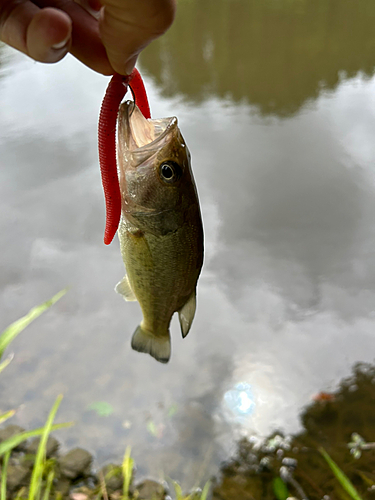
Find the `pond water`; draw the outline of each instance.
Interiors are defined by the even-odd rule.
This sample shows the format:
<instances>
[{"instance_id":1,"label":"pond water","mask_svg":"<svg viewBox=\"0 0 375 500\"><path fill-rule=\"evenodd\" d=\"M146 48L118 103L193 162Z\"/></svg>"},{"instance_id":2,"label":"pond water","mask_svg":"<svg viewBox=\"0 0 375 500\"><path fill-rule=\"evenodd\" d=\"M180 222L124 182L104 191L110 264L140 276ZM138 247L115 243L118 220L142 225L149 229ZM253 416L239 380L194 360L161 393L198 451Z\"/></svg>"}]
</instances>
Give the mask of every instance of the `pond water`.
<instances>
[{"instance_id":1,"label":"pond water","mask_svg":"<svg viewBox=\"0 0 375 500\"><path fill-rule=\"evenodd\" d=\"M198 287L198 307L191 333L182 341L176 317L172 322L172 359L166 366L131 350L130 338L142 315L137 303L126 303L112 290L124 272L117 239L109 247L103 246L104 204L98 166L96 129L98 112L108 79L92 72L70 57L53 66L38 64L8 48L0 46L0 230L1 252L0 291L0 330L64 287L69 287L68 294L13 342L14 360L0 378L0 410L19 408L13 422L28 428L41 425L59 392L64 394L58 421L76 420L74 428L56 433L66 449L79 445L93 452L98 464L121 459L126 446L131 444L139 476L174 477L186 487L204 481L234 451L236 438L244 434L262 438L277 429L289 433L301 430L300 413L316 393L333 390L357 361L374 362L375 322L375 82L374 4L370 0L344 2L337 0L182 0L175 24L167 35L147 49L140 60L154 118L176 115L192 156L205 228L205 262ZM97 403L105 416L89 407Z\"/></svg>"}]
</instances>

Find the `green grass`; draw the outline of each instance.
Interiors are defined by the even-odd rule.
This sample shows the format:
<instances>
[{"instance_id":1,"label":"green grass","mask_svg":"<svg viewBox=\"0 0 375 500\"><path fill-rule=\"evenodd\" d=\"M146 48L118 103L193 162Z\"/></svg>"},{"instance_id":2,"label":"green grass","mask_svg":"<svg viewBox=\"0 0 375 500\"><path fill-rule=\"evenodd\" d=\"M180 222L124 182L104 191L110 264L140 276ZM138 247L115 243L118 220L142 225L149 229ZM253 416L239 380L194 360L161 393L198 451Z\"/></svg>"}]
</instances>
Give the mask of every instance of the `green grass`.
<instances>
[{"instance_id":1,"label":"green grass","mask_svg":"<svg viewBox=\"0 0 375 500\"><path fill-rule=\"evenodd\" d=\"M6 491L7 483L7 477L8 465L10 457L10 451L9 451L5 454L2 467L1 482L0 499L2 500L6 500L7 494L6 495L7 489Z\"/></svg>"},{"instance_id":2,"label":"green grass","mask_svg":"<svg viewBox=\"0 0 375 500\"><path fill-rule=\"evenodd\" d=\"M56 400L49 414L45 425L43 431L38 448L31 478L30 483L28 500L35 500L35 498L40 498L41 487L42 483L44 468L45 468L47 440L52 428L54 418L61 402L63 396L59 395Z\"/></svg>"},{"instance_id":3,"label":"green grass","mask_svg":"<svg viewBox=\"0 0 375 500\"><path fill-rule=\"evenodd\" d=\"M53 425L53 421L59 406L62 399L62 394L56 400L48 416L45 426L39 429L27 432L20 433L9 438L0 444L0 456L4 455L1 479L0 500L6 500L7 470L10 455L12 450L22 442L30 437L41 436L34 464L30 482L28 500L40 500L43 482L43 478L47 463L46 458L46 447L49 434L53 430L69 427L72 423L66 423ZM54 470L48 472L43 500L48 500L54 475Z\"/></svg>"},{"instance_id":4,"label":"green grass","mask_svg":"<svg viewBox=\"0 0 375 500\"><path fill-rule=\"evenodd\" d=\"M15 414L15 410L11 410L5 413L0 415L0 424L1 424L10 418Z\"/></svg>"},{"instance_id":5,"label":"green grass","mask_svg":"<svg viewBox=\"0 0 375 500\"><path fill-rule=\"evenodd\" d=\"M132 481L133 473L134 461L131 457L131 448L127 446L125 453L122 465L123 481L123 500L129 500L129 489Z\"/></svg>"},{"instance_id":6,"label":"green grass","mask_svg":"<svg viewBox=\"0 0 375 500\"><path fill-rule=\"evenodd\" d=\"M9 451L10 451L16 447L24 441L28 440L30 438L40 436L45 432L45 427L34 429L35 430L23 432L12 436L4 441L0 443L0 457ZM75 423L71 422L56 424L51 427L51 431L53 431L72 426Z\"/></svg>"},{"instance_id":7,"label":"green grass","mask_svg":"<svg viewBox=\"0 0 375 500\"><path fill-rule=\"evenodd\" d=\"M28 486L28 495L26 496L26 488L21 488L16 496L16 500L48 500L53 497L57 500L63 500L60 492L52 492L55 474L53 462L45 457L48 438L51 432L60 429L70 427L74 422L53 424L57 412L63 396L59 395L50 411L44 426L40 428L19 433L12 436L0 443L0 455L3 459L1 473L0 500L7 500L7 483L8 465L12 450L18 446L24 441L37 436L41 436L32 471L30 482ZM32 309L23 317L13 323L0 334L0 361L5 350L14 339L32 322L59 300L67 291L63 289L49 300ZM131 449L127 446L121 468L123 476L123 488L121 500L131 500L130 488L133 478L134 461L131 455ZM185 496L177 482L173 482L177 500L207 500L210 488L210 482L207 482L200 494L196 493ZM15 414L15 410L10 410L0 415L0 425ZM0 363L0 373L7 367L14 357L10 356ZM99 402L90 406L100 414L104 414L103 403ZM100 488L104 499L108 498L105 488L104 477ZM109 407L105 406L105 417L109 412Z\"/></svg>"},{"instance_id":8,"label":"green grass","mask_svg":"<svg viewBox=\"0 0 375 500\"><path fill-rule=\"evenodd\" d=\"M194 492L188 495L184 495L182 491L181 486L176 481L172 481L173 487L174 487L176 500L207 500L209 492L211 486L211 482L208 480L200 494L198 492Z\"/></svg>"},{"instance_id":9,"label":"green grass","mask_svg":"<svg viewBox=\"0 0 375 500\"><path fill-rule=\"evenodd\" d=\"M327 462L333 473L341 485L344 489L350 496L354 500L363 500L360 496L354 486L349 479L345 474L339 467L331 458L327 452L321 447L319 451Z\"/></svg>"},{"instance_id":10,"label":"green grass","mask_svg":"<svg viewBox=\"0 0 375 500\"><path fill-rule=\"evenodd\" d=\"M3 463L1 475L0 500L6 500L7 494L7 483L8 463L12 450L24 441L37 436L41 436L34 464L30 482L28 500L40 500L44 472L46 465L46 446L49 434L53 430L69 427L74 423L65 423L53 425L53 421L63 396L59 395L48 416L47 421L44 427L30 431L22 432L12 436L0 443L0 457L3 456ZM0 360L5 350L14 339L32 322L59 300L67 292L63 289L49 300L33 308L24 316L13 323L0 334ZM54 471L49 471L46 484L43 500L48 500L50 495L54 475ZM11 410L0 415L0 424L4 422L15 414L15 410ZM11 356L0 363L0 373L8 366L13 357ZM22 493L20 492L17 498L22 498Z\"/></svg>"},{"instance_id":11,"label":"green grass","mask_svg":"<svg viewBox=\"0 0 375 500\"><path fill-rule=\"evenodd\" d=\"M0 336L0 360L3 355L5 350L12 341L32 322L59 300L65 294L67 290L65 289L55 295L49 300L33 308L24 316L10 325L9 327L4 330ZM4 369L11 360L7 360L0 365L0 372Z\"/></svg>"}]
</instances>

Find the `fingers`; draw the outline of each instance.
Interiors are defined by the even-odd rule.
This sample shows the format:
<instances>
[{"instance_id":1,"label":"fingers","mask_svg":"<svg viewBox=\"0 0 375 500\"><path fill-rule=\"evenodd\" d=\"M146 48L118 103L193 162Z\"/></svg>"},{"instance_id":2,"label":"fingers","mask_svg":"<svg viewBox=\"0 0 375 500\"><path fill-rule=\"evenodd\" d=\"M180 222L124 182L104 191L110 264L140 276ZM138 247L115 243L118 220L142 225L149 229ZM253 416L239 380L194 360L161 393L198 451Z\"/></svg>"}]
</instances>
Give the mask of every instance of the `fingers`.
<instances>
[{"instance_id":1,"label":"fingers","mask_svg":"<svg viewBox=\"0 0 375 500\"><path fill-rule=\"evenodd\" d=\"M84 8L80 5L70 0L33 0L40 7L44 7L50 5L66 13L72 21L72 42L70 52L83 63L95 71L99 72L106 75L110 75L114 72L108 60L107 55L99 34L98 21Z\"/></svg>"},{"instance_id":2,"label":"fingers","mask_svg":"<svg viewBox=\"0 0 375 500\"><path fill-rule=\"evenodd\" d=\"M0 40L28 55L38 61L50 63L58 61L63 58L68 51L70 47L72 24L69 16L64 13L53 8L40 9L34 4L29 1L9 1L6 6L2 5L0 0Z\"/></svg>"},{"instance_id":3,"label":"fingers","mask_svg":"<svg viewBox=\"0 0 375 500\"><path fill-rule=\"evenodd\" d=\"M69 51L82 62L93 70L108 75L115 71L121 74L130 74L135 65L139 52L152 41L166 31L173 22L176 0L78 0L84 7L71 0L0 0L0 40L23 52L39 62L57 62ZM99 24L93 11L97 11L103 4Z\"/></svg>"},{"instance_id":4,"label":"fingers","mask_svg":"<svg viewBox=\"0 0 375 500\"><path fill-rule=\"evenodd\" d=\"M101 38L106 49L109 61L116 72L123 74L130 74L135 65L138 56L142 49L146 46L154 39L158 37L166 31L172 23L174 18L176 5L174 0L102 0L103 6L99 23Z\"/></svg>"}]
</instances>

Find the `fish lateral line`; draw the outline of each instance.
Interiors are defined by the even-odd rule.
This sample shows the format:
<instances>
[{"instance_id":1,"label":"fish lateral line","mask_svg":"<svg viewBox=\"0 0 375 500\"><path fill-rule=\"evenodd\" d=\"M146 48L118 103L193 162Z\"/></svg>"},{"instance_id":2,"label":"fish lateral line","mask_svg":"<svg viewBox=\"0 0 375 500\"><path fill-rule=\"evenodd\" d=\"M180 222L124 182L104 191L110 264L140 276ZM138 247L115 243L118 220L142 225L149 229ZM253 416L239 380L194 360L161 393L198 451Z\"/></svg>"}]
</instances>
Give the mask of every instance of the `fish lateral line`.
<instances>
[{"instance_id":1,"label":"fish lateral line","mask_svg":"<svg viewBox=\"0 0 375 500\"><path fill-rule=\"evenodd\" d=\"M131 74L127 76L120 75L115 73L109 83L102 104L99 117L98 130L98 144L99 160L102 184L105 198L106 216L106 222L104 236L104 242L107 246L111 243L117 231L121 216L121 196L118 176L116 152L116 128L119 109L122 100L130 87L135 103L147 120L151 118L150 109L144 84L141 75L135 67Z\"/></svg>"}]
</instances>

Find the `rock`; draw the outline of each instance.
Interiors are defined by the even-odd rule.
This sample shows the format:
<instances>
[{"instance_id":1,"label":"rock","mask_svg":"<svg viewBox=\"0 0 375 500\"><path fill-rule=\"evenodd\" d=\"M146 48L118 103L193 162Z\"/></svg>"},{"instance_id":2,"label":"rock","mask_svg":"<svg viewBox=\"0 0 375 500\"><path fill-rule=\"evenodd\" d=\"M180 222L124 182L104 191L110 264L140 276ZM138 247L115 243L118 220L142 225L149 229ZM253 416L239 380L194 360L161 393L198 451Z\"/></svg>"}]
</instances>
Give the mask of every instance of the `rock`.
<instances>
[{"instance_id":1,"label":"rock","mask_svg":"<svg viewBox=\"0 0 375 500\"><path fill-rule=\"evenodd\" d=\"M60 467L61 474L66 477L73 480L81 476L86 476L90 474L91 465L92 461L92 457L90 453L83 449L79 448L75 448L63 456L58 460Z\"/></svg>"},{"instance_id":2,"label":"rock","mask_svg":"<svg viewBox=\"0 0 375 500\"><path fill-rule=\"evenodd\" d=\"M46 450L46 454L47 458L49 458L54 455L55 455L58 449L59 445L59 443L55 437L49 436L47 441ZM36 454L37 452L40 441L40 437L35 437L31 442L26 445L26 450L25 448L26 453L32 454Z\"/></svg>"},{"instance_id":3,"label":"rock","mask_svg":"<svg viewBox=\"0 0 375 500\"><path fill-rule=\"evenodd\" d=\"M9 438L17 434L21 433L25 431L25 429L17 425L9 425L4 428L4 429L0 430L0 442L4 441ZM26 447L26 443L25 441L21 443L14 449L17 450L24 450Z\"/></svg>"},{"instance_id":4,"label":"rock","mask_svg":"<svg viewBox=\"0 0 375 500\"><path fill-rule=\"evenodd\" d=\"M66 497L70 491L71 483L68 479L64 478L59 478L61 479L58 479L55 485L55 491L61 493L62 497Z\"/></svg>"},{"instance_id":5,"label":"rock","mask_svg":"<svg viewBox=\"0 0 375 500\"><path fill-rule=\"evenodd\" d=\"M27 485L27 481L30 471L29 467L22 465L9 465L7 472L7 487L9 491L13 491L19 489L23 486Z\"/></svg>"},{"instance_id":6,"label":"rock","mask_svg":"<svg viewBox=\"0 0 375 500\"><path fill-rule=\"evenodd\" d=\"M134 492L134 496L139 500L165 500L166 492L163 486L159 483L155 481L146 479L137 485Z\"/></svg>"},{"instance_id":7,"label":"rock","mask_svg":"<svg viewBox=\"0 0 375 500\"><path fill-rule=\"evenodd\" d=\"M106 486L108 492L113 492L122 488L123 484L123 478L122 471L121 467L114 464L108 464L101 469L101 473L104 478ZM99 479L100 477L102 475L99 475Z\"/></svg>"},{"instance_id":8,"label":"rock","mask_svg":"<svg viewBox=\"0 0 375 500\"><path fill-rule=\"evenodd\" d=\"M83 487L77 488L70 492L69 498L72 500L89 500L93 495L93 491L92 491L88 488L84 486Z\"/></svg>"}]
</instances>

